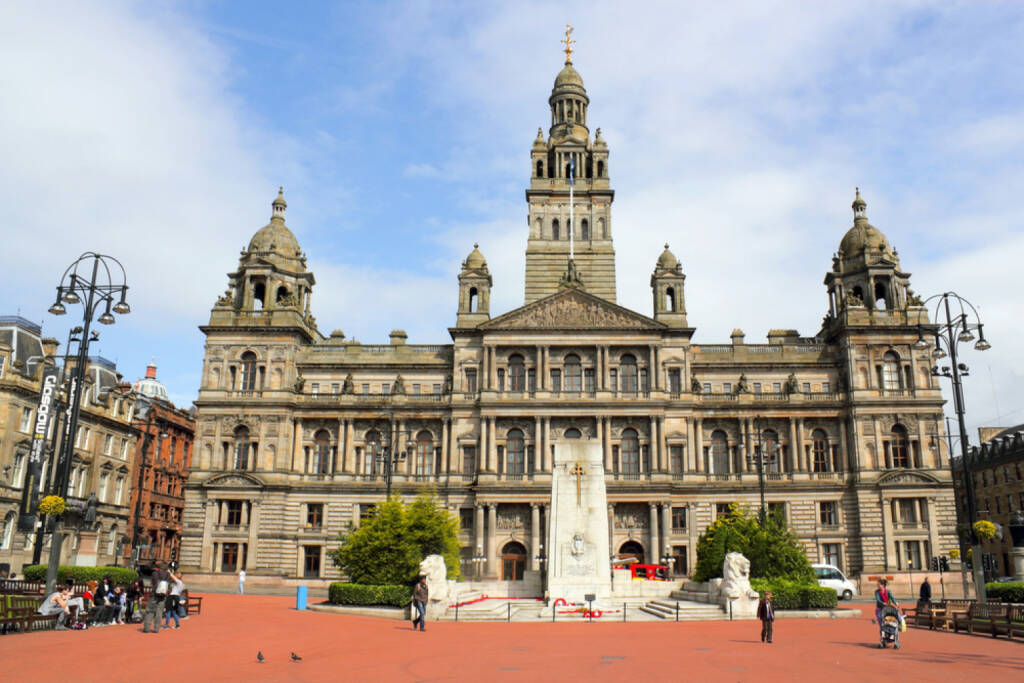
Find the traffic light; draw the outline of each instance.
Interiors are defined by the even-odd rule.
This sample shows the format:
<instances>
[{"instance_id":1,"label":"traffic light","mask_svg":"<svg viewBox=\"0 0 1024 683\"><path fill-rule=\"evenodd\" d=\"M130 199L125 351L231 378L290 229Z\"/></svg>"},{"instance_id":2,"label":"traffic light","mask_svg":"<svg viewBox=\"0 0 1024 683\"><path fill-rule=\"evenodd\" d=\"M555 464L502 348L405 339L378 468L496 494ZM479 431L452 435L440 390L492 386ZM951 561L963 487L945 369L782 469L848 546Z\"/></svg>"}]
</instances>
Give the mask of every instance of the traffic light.
<instances>
[{"instance_id":1,"label":"traffic light","mask_svg":"<svg viewBox=\"0 0 1024 683\"><path fill-rule=\"evenodd\" d=\"M939 558L940 562L940 572L949 572L949 564L947 556L942 556Z\"/></svg>"},{"instance_id":2,"label":"traffic light","mask_svg":"<svg viewBox=\"0 0 1024 683\"><path fill-rule=\"evenodd\" d=\"M939 558L936 556L932 556L930 559L930 571L939 571Z\"/></svg>"}]
</instances>

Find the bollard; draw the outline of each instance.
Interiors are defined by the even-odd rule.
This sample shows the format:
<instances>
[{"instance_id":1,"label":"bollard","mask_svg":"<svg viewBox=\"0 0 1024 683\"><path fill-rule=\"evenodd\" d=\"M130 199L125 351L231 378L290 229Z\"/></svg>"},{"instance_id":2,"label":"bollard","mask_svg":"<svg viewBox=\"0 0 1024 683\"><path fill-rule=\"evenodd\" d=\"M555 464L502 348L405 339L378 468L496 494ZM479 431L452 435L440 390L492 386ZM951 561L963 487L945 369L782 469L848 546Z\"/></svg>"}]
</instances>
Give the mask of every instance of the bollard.
<instances>
[{"instance_id":1,"label":"bollard","mask_svg":"<svg viewBox=\"0 0 1024 683\"><path fill-rule=\"evenodd\" d=\"M624 601L623 606L623 621L625 624L626 620L627 605Z\"/></svg>"},{"instance_id":2,"label":"bollard","mask_svg":"<svg viewBox=\"0 0 1024 683\"><path fill-rule=\"evenodd\" d=\"M455 605L455 620L456 624L458 622L458 618L459 602L457 601Z\"/></svg>"},{"instance_id":3,"label":"bollard","mask_svg":"<svg viewBox=\"0 0 1024 683\"><path fill-rule=\"evenodd\" d=\"M676 622L680 621L679 620L680 610L680 606L678 600L676 603Z\"/></svg>"},{"instance_id":4,"label":"bollard","mask_svg":"<svg viewBox=\"0 0 1024 683\"><path fill-rule=\"evenodd\" d=\"M511 619L511 602L507 602L507 622L510 623Z\"/></svg>"},{"instance_id":5,"label":"bollard","mask_svg":"<svg viewBox=\"0 0 1024 683\"><path fill-rule=\"evenodd\" d=\"M297 586L296 601L296 610L305 610L307 605L308 587L304 585Z\"/></svg>"},{"instance_id":6,"label":"bollard","mask_svg":"<svg viewBox=\"0 0 1024 683\"><path fill-rule=\"evenodd\" d=\"M552 623L555 623L556 615L557 611L557 607L558 606L553 603L552 604Z\"/></svg>"}]
</instances>

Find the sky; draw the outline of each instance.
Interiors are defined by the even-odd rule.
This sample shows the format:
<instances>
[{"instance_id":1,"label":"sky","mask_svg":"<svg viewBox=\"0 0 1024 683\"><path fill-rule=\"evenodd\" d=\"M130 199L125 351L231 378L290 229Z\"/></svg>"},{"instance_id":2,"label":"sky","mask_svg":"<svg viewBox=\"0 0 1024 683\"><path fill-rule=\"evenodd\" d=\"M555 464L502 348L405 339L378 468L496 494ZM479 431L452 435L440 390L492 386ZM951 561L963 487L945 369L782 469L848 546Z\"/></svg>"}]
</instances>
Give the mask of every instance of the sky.
<instances>
[{"instance_id":1,"label":"sky","mask_svg":"<svg viewBox=\"0 0 1024 683\"><path fill-rule=\"evenodd\" d=\"M771 328L793 328L812 337L828 307L823 277L852 218L853 187L860 186L872 224L888 235L920 296L955 291L976 305L993 348L983 354L966 347L968 427L1024 423L1024 316L1020 315L1024 245L1024 45L1024 2L527 2L54 2L42 0L8 5L0 30L0 208L3 212L0 311L43 323L44 333L62 339L75 321L46 314L64 268L86 250L113 255L125 265L132 313L102 330L93 352L115 361L128 381L141 376L150 359L179 407L196 399L203 354L202 325L253 233L267 223L278 186L284 186L289 221L316 277L312 310L324 335L338 328L364 343L386 343L390 329L406 329L410 343L447 343L455 316L459 264L478 241L493 274L492 316L522 305L530 147L538 127L549 124L547 97L564 58L560 43L567 22L575 27L574 63L590 94L589 122L608 142L619 303L650 315L649 276L666 241L686 272L686 307L696 343L723 343L738 326L749 343L764 342Z\"/></svg>"}]
</instances>

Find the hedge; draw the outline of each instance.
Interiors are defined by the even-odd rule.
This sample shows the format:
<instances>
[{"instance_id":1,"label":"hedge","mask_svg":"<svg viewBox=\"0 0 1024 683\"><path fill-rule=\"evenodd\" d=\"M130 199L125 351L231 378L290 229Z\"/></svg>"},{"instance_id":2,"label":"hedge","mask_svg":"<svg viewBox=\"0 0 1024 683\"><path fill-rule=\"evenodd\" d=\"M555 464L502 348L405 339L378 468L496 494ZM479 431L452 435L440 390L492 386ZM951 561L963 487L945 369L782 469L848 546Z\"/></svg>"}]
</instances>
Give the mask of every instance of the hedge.
<instances>
[{"instance_id":1,"label":"hedge","mask_svg":"<svg viewBox=\"0 0 1024 683\"><path fill-rule=\"evenodd\" d=\"M137 572L123 567L86 567L61 565L58 570L57 577L58 582L63 582L70 577L77 583L83 584L93 580L100 581L105 576L109 575L114 583L126 585L132 583L138 576ZM25 568L23 572L23 578L27 581L46 581L47 565L32 565Z\"/></svg>"},{"instance_id":2,"label":"hedge","mask_svg":"<svg viewBox=\"0 0 1024 683\"><path fill-rule=\"evenodd\" d=\"M770 579L756 578L751 580L751 586L763 597L766 590L770 590L773 594L773 599L776 609L783 610L818 609L831 609L836 607L838 603L838 595L834 589L822 587L817 584L800 583L784 579Z\"/></svg>"},{"instance_id":3,"label":"hedge","mask_svg":"<svg viewBox=\"0 0 1024 683\"><path fill-rule=\"evenodd\" d=\"M331 584L329 588L329 602L333 604L365 606L387 606L404 607L410 605L412 598L412 586L398 585L368 585L336 582Z\"/></svg>"},{"instance_id":4,"label":"hedge","mask_svg":"<svg viewBox=\"0 0 1024 683\"><path fill-rule=\"evenodd\" d=\"M996 598L1005 603L1024 603L1024 582L994 582L990 583L986 583L986 590L988 598Z\"/></svg>"}]
</instances>

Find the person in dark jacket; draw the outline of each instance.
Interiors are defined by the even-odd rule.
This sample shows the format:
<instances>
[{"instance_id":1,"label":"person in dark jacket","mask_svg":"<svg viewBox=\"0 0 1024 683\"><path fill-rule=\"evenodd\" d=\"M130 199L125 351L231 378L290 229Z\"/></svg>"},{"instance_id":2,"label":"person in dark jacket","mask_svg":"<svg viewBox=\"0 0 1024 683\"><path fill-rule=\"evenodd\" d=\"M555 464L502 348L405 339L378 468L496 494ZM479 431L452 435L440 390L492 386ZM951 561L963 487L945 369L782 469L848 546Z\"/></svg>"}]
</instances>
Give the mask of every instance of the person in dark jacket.
<instances>
[{"instance_id":1,"label":"person in dark jacket","mask_svg":"<svg viewBox=\"0 0 1024 683\"><path fill-rule=\"evenodd\" d=\"M158 633L160 628L160 622L163 617L164 605L166 598L169 593L171 580L168 573L161 562L157 562L151 576L150 592L147 601L143 621L142 633Z\"/></svg>"},{"instance_id":2,"label":"person in dark jacket","mask_svg":"<svg viewBox=\"0 0 1024 683\"><path fill-rule=\"evenodd\" d=\"M145 591L143 579L137 578L129 587L127 593L127 598L126 621L132 624L136 612L142 598L145 594Z\"/></svg>"},{"instance_id":3,"label":"person in dark jacket","mask_svg":"<svg viewBox=\"0 0 1024 683\"><path fill-rule=\"evenodd\" d=\"M425 576L420 576L418 581L413 589L413 607L416 612L416 616L413 620L413 629L415 630L418 622L420 632L425 630L426 607L429 597L429 593Z\"/></svg>"},{"instance_id":4,"label":"person in dark jacket","mask_svg":"<svg viewBox=\"0 0 1024 683\"><path fill-rule=\"evenodd\" d=\"M775 618L774 605L771 591L766 591L763 598L759 603L757 613L757 618L762 622L761 637L761 642L772 643L773 631L773 623Z\"/></svg>"}]
</instances>

